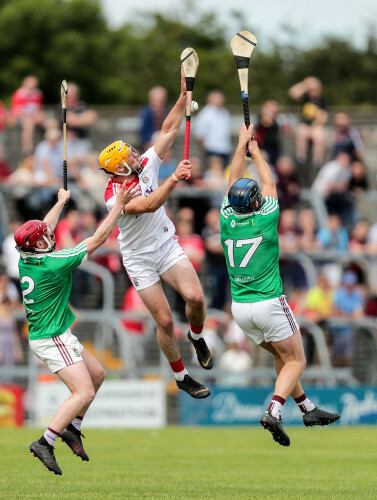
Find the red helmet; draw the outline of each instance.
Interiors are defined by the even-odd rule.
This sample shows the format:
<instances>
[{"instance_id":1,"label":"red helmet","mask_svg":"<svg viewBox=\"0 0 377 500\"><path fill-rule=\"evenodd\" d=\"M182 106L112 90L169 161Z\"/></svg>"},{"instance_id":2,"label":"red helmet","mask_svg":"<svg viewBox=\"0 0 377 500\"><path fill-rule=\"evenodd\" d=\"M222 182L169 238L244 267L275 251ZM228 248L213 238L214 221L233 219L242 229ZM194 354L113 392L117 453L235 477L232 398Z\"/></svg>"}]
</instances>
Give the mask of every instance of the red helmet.
<instances>
[{"instance_id":1,"label":"red helmet","mask_svg":"<svg viewBox=\"0 0 377 500\"><path fill-rule=\"evenodd\" d=\"M43 221L37 220L31 220L26 222L18 228L14 235L15 241L20 250L28 252L42 252L44 253L49 252L55 249L55 236L53 231L49 224ZM45 249L38 248L36 244L42 237L49 246ZM49 235L50 239L46 237Z\"/></svg>"}]
</instances>

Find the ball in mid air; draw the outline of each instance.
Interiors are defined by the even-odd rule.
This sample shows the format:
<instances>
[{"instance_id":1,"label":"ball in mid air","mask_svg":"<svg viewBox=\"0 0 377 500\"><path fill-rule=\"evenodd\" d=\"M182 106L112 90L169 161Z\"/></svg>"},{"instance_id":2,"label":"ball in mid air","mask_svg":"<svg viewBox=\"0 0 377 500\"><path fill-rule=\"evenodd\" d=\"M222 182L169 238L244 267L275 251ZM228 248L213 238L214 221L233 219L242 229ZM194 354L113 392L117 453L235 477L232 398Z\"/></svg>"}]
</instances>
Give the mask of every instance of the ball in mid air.
<instances>
[{"instance_id":1,"label":"ball in mid air","mask_svg":"<svg viewBox=\"0 0 377 500\"><path fill-rule=\"evenodd\" d=\"M192 101L191 108L192 111L197 111L199 107L197 102L196 101Z\"/></svg>"}]
</instances>

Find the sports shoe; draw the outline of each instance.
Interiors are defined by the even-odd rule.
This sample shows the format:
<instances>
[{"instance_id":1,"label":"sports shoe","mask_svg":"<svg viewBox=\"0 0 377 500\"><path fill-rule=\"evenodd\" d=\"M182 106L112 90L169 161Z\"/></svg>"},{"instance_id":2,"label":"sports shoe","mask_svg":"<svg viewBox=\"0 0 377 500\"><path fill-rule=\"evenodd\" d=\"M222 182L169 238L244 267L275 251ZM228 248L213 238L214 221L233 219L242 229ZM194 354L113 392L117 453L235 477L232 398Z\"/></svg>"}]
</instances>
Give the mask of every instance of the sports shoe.
<instances>
[{"instance_id":1,"label":"sports shoe","mask_svg":"<svg viewBox=\"0 0 377 500\"><path fill-rule=\"evenodd\" d=\"M37 441L34 441L29 447L29 451L42 462L47 469L55 473L55 475L62 475L62 471L58 465L54 453L54 447L48 444L48 443L44 437Z\"/></svg>"},{"instance_id":2,"label":"sports shoe","mask_svg":"<svg viewBox=\"0 0 377 500\"><path fill-rule=\"evenodd\" d=\"M260 421L260 425L266 429L271 432L274 440L278 443L283 446L290 446L290 438L286 433L283 427L283 422L281 418L277 418L272 415L270 411L267 411L262 417Z\"/></svg>"},{"instance_id":3,"label":"sports shoe","mask_svg":"<svg viewBox=\"0 0 377 500\"><path fill-rule=\"evenodd\" d=\"M89 461L89 458L84 449L82 442L81 437L85 437L81 432L76 429L71 423L59 435L63 442L64 442L70 447L74 454L81 458L84 461Z\"/></svg>"},{"instance_id":4,"label":"sports shoe","mask_svg":"<svg viewBox=\"0 0 377 500\"><path fill-rule=\"evenodd\" d=\"M178 388L186 392L194 398L198 399L202 399L207 397L211 394L208 388L191 378L187 373L182 381L176 381Z\"/></svg>"},{"instance_id":5,"label":"sports shoe","mask_svg":"<svg viewBox=\"0 0 377 500\"><path fill-rule=\"evenodd\" d=\"M303 415L303 421L306 426L310 426L319 425L324 426L333 423L339 419L340 415L336 413L331 413L321 409L316 406L313 410L305 412Z\"/></svg>"},{"instance_id":6,"label":"sports shoe","mask_svg":"<svg viewBox=\"0 0 377 500\"><path fill-rule=\"evenodd\" d=\"M188 333L188 338L194 347L196 352L197 358L200 364L204 369L208 370L212 369L213 365L213 361L211 353L203 337L198 340L194 340L191 335L190 330Z\"/></svg>"}]
</instances>

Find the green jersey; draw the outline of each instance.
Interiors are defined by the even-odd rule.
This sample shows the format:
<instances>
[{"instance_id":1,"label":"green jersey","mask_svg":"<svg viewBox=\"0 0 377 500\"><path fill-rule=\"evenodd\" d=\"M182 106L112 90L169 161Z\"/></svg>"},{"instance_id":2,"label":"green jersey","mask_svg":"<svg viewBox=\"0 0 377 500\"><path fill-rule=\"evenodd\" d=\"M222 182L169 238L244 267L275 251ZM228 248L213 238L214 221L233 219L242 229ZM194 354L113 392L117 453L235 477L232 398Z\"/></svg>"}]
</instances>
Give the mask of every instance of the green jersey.
<instances>
[{"instance_id":1,"label":"green jersey","mask_svg":"<svg viewBox=\"0 0 377 500\"><path fill-rule=\"evenodd\" d=\"M33 254L19 260L19 269L24 305L29 323L29 339L34 340L60 335L68 329L76 317L70 308L68 302L72 286L72 271L78 267L87 255L87 249L85 243L81 242L75 248L43 254Z\"/></svg>"},{"instance_id":2,"label":"green jersey","mask_svg":"<svg viewBox=\"0 0 377 500\"><path fill-rule=\"evenodd\" d=\"M257 211L250 214L236 215L230 206L226 195L220 211L221 237L231 283L232 299L237 302L256 302L279 297L282 293L282 283L279 270L279 245L277 227L279 216L279 203L273 196L264 198L261 208Z\"/></svg>"}]
</instances>

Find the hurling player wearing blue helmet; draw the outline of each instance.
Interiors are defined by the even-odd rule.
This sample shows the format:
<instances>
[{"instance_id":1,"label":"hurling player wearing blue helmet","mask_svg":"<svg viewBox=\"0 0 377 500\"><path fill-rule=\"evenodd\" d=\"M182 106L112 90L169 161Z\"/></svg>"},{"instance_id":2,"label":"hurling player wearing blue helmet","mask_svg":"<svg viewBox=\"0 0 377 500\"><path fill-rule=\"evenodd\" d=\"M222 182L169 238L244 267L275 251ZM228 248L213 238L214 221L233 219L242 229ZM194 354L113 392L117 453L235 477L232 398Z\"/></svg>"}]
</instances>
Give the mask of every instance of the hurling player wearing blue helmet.
<instances>
[{"instance_id":1,"label":"hurling player wearing blue helmet","mask_svg":"<svg viewBox=\"0 0 377 500\"><path fill-rule=\"evenodd\" d=\"M339 419L340 415L322 410L315 406L306 395L300 381L306 363L300 330L285 297L279 270L279 243L277 229L279 218L279 207L275 183L270 169L260 152L257 143L252 136L253 124L248 129L243 123L239 135L239 143L230 168L229 187L220 211L221 237L231 282L232 302L232 312L234 319L250 340L271 353L274 358L277 377L272 401L260 421L261 426L270 431L275 441L284 446L290 446L290 440L283 427L281 413L285 402L290 395L295 400L303 414L303 421L306 426L327 425ZM244 178L245 156L246 149L250 153L258 171L260 182L249 178Z\"/></svg>"}]
</instances>

